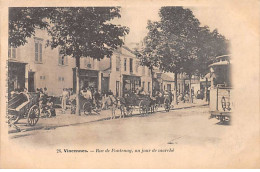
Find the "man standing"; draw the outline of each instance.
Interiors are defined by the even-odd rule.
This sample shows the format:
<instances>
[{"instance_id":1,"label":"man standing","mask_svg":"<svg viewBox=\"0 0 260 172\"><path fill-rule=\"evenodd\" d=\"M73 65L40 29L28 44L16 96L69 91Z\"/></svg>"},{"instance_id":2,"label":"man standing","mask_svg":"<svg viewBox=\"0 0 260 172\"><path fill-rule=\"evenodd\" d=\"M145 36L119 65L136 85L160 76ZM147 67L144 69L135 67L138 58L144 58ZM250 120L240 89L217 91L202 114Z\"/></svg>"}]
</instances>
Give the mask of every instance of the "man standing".
<instances>
[{"instance_id":1,"label":"man standing","mask_svg":"<svg viewBox=\"0 0 260 172\"><path fill-rule=\"evenodd\" d=\"M62 113L65 113L66 109L66 104L68 96L68 92L65 87L64 89L63 87L62 98Z\"/></svg>"}]
</instances>

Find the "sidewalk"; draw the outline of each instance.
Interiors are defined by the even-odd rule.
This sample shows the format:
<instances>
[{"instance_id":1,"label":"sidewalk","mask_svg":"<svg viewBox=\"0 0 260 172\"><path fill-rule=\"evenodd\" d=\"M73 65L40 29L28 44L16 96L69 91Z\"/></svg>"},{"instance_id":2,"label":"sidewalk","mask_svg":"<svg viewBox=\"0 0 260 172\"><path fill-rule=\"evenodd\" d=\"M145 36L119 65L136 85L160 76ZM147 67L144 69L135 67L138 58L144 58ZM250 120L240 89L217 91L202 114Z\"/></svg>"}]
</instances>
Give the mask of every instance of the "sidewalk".
<instances>
[{"instance_id":1,"label":"sidewalk","mask_svg":"<svg viewBox=\"0 0 260 172\"><path fill-rule=\"evenodd\" d=\"M43 118L41 117L38 122L35 126L29 126L26 119L21 119L17 125L21 130L21 132L36 130L44 129L46 130L53 129L59 127L71 126L76 125L106 120L110 120L111 115L111 111L109 110L104 110L100 112L100 114L93 113L93 114L85 116L82 112L81 116L76 115L74 114L70 114L69 110L64 114L61 113L61 109L56 109L56 113L57 115L56 117L48 118ZM203 100L194 100L194 103L182 103L182 102L177 105L174 105L174 108L171 108L171 110L175 110L189 108L200 106L205 106L208 104ZM7 133L17 133L18 131L13 127L9 127L9 132ZM134 116L139 115L139 112L136 108L133 113ZM120 115L120 110L117 110L116 113L117 119ZM164 107L158 108L158 112L163 111L164 111Z\"/></svg>"}]
</instances>

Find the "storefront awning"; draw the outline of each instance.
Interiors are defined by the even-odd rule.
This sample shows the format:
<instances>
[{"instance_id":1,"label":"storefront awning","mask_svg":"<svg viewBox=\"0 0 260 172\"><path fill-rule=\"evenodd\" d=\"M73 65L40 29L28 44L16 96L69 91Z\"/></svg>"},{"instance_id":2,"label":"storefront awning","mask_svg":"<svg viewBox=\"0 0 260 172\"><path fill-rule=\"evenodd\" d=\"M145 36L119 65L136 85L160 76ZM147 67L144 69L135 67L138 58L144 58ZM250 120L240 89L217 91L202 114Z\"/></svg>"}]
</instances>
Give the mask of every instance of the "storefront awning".
<instances>
[{"instance_id":1,"label":"storefront awning","mask_svg":"<svg viewBox=\"0 0 260 172\"><path fill-rule=\"evenodd\" d=\"M134 75L123 75L123 78L126 79L133 80L131 79L136 79L140 80L141 78L142 77L132 74Z\"/></svg>"},{"instance_id":2,"label":"storefront awning","mask_svg":"<svg viewBox=\"0 0 260 172\"><path fill-rule=\"evenodd\" d=\"M15 59L8 59L9 64L10 63L14 63L25 64L25 65L28 64L27 62L19 61Z\"/></svg>"},{"instance_id":3,"label":"storefront awning","mask_svg":"<svg viewBox=\"0 0 260 172\"><path fill-rule=\"evenodd\" d=\"M98 71L96 70L90 70L84 69L80 69L79 71L80 77L98 77ZM75 70L77 69L73 68L73 72L75 72Z\"/></svg>"}]
</instances>

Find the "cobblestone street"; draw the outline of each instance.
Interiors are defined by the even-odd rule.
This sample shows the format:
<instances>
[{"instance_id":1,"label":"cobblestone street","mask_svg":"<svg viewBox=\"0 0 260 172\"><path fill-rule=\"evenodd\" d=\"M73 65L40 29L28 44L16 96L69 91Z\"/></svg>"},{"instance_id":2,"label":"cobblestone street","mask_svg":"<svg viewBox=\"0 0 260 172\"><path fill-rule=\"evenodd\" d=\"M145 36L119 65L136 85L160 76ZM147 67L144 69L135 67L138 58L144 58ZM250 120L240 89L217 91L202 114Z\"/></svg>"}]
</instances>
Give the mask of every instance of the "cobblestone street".
<instances>
[{"instance_id":1,"label":"cobblestone street","mask_svg":"<svg viewBox=\"0 0 260 172\"><path fill-rule=\"evenodd\" d=\"M216 119L209 119L208 106L194 105L195 107L186 106L179 104L179 109L177 107L169 112L161 111L143 116L136 113L130 117L127 117L123 119L118 118L114 120L108 120L110 117L110 110L104 111L99 115L83 116L78 116L67 114L58 114L56 118L50 119L40 119L38 130L27 131L11 134L10 137L16 142L23 142L28 145L33 144L40 146L49 147L63 145L69 146L82 145L108 146L127 145L144 145L146 144L163 147L172 144L176 146L181 145L193 145L216 144L221 140L221 136L229 126L227 125L220 125ZM45 124L47 120L52 120L52 123L48 121L48 125ZM44 138L44 142L41 142L42 138Z\"/></svg>"}]
</instances>

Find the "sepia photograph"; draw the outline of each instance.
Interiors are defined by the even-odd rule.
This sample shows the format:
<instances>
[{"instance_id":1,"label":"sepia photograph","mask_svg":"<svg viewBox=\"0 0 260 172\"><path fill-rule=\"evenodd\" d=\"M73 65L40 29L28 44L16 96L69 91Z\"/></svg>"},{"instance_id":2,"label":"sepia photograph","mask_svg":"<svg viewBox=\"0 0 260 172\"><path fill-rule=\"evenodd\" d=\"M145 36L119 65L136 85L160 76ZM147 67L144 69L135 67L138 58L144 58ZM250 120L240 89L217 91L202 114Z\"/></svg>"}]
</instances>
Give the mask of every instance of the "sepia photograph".
<instances>
[{"instance_id":1,"label":"sepia photograph","mask_svg":"<svg viewBox=\"0 0 260 172\"><path fill-rule=\"evenodd\" d=\"M259 168L259 118L252 117L256 124L251 123L252 131L256 136L252 143L256 149L249 164L243 159L233 159L239 151L243 157L243 148L244 141L238 129L248 132L238 120L240 104L235 103L240 94L242 101L255 99L242 99L245 89L236 83L237 73L234 61L238 59L233 47L236 43L235 30L228 25L232 23L226 15L227 9L218 5L179 5L168 3L162 4L150 1L146 7L144 2L135 4L105 3L98 5L81 4L77 6L71 4L61 5L51 5L46 2L45 6L7 5L5 9L6 15L6 27L5 45L1 44L1 49L7 50L1 62L1 74L5 79L1 85L1 105L6 110L1 110L1 155L11 155L9 162L1 156L1 163L4 168L164 168ZM259 86L259 72L257 76L255 87ZM16 166L18 156L24 156ZM259 105L251 104L259 110ZM239 62L249 69L243 61ZM99 157L102 163L98 163ZM258 130L253 130L255 126Z\"/></svg>"}]
</instances>

